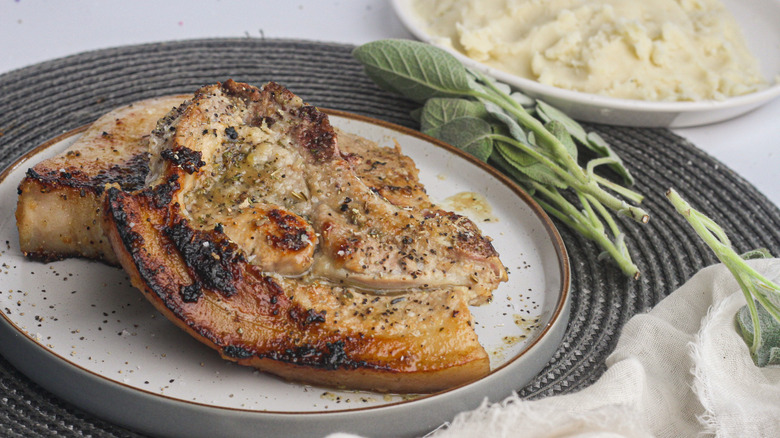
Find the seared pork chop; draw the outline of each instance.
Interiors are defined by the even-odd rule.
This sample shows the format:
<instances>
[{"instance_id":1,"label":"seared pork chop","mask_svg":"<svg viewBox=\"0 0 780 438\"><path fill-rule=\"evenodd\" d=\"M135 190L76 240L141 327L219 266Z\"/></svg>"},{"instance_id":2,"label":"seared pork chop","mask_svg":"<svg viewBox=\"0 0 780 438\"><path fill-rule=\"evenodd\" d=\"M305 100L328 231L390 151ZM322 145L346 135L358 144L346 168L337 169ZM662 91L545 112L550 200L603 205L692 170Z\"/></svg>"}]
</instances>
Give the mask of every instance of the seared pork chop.
<instances>
[{"instance_id":1,"label":"seared pork chop","mask_svg":"<svg viewBox=\"0 0 780 438\"><path fill-rule=\"evenodd\" d=\"M105 229L120 262L136 285L165 316L226 358L294 380L350 388L406 392L434 391L478 378L489 371L489 361L474 332L468 303L484 303L507 274L489 240L467 218L434 208L416 179L416 170L364 182L354 170L379 165L372 159L341 151L337 133L330 125L327 117L278 84L270 83L260 89L230 81L198 90L193 99L161 119L150 140L152 159L147 188L132 193L116 188L107 189Z\"/></svg>"},{"instance_id":2,"label":"seared pork chop","mask_svg":"<svg viewBox=\"0 0 780 438\"><path fill-rule=\"evenodd\" d=\"M19 194L16 213L21 249L26 256L43 261L51 261L75 256L106 261L110 264L118 264L110 245L104 236L102 226L102 211L105 184L116 184L124 190L135 190L143 187L148 171L148 136L158 120L173 108L179 106L188 96L170 96L137 102L111 111L94 122L72 146L57 156L43 161L28 170L18 189Z\"/></svg>"}]
</instances>

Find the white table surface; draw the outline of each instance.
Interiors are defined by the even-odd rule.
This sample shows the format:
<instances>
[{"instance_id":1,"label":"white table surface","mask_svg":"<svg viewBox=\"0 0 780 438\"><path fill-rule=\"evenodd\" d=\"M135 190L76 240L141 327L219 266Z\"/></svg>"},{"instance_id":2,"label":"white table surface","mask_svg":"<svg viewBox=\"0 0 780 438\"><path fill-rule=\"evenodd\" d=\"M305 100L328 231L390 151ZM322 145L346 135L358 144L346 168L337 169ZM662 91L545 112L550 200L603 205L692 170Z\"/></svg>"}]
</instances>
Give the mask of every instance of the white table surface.
<instances>
[{"instance_id":1,"label":"white table surface","mask_svg":"<svg viewBox=\"0 0 780 438\"><path fill-rule=\"evenodd\" d=\"M18 0L0 0L0 74L40 62L90 50L150 42L215 37L288 38L359 44L382 38L412 38L393 13L388 0L312 0L308 1L218 0L157 1L145 0L70 0L66 1ZM740 118L711 125L674 131L719 160L753 184L776 205L780 205L780 186L775 179L780 173L780 126L780 98Z\"/></svg>"}]
</instances>

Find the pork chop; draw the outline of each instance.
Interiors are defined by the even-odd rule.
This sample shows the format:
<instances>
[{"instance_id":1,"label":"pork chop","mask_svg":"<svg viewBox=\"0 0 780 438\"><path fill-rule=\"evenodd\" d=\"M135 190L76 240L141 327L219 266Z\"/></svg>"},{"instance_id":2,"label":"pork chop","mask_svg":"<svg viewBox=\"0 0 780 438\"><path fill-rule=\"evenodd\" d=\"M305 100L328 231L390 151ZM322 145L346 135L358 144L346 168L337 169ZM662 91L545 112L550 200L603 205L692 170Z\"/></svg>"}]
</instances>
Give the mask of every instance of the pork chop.
<instances>
[{"instance_id":1,"label":"pork chop","mask_svg":"<svg viewBox=\"0 0 780 438\"><path fill-rule=\"evenodd\" d=\"M148 171L148 137L158 120L173 108L179 106L188 96L168 96L141 101L118 108L104 115L88 127L78 140L65 151L30 168L19 186L16 216L21 250L29 258L44 261L52 261L70 257L81 257L100 260L116 265L118 262L102 230L102 211L105 184L115 184L125 190L135 190L143 187Z\"/></svg>"},{"instance_id":2,"label":"pork chop","mask_svg":"<svg viewBox=\"0 0 780 438\"><path fill-rule=\"evenodd\" d=\"M479 378L489 371L489 360L474 331L468 305L487 302L493 290L507 275L490 242L468 218L434 208L417 182L415 171L367 183L354 172L374 160L341 151L337 135L326 116L275 82L260 89L229 81L200 89L193 99L162 118L150 139L151 163L147 187L133 193L109 187L106 198L105 229L113 248L132 281L159 310L180 327L231 360L298 381L350 388L405 392L433 391ZM407 181L408 190L393 191L394 181Z\"/></svg>"}]
</instances>

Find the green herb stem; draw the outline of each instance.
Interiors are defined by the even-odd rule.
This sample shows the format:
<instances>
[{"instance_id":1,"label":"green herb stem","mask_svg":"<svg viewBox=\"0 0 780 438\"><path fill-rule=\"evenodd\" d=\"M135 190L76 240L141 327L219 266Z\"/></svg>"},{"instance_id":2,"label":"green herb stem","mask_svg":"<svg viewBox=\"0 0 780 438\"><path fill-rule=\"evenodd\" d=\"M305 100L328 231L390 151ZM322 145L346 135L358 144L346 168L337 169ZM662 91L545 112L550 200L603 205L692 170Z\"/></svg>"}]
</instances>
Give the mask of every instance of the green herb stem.
<instances>
[{"instance_id":1,"label":"green herb stem","mask_svg":"<svg viewBox=\"0 0 780 438\"><path fill-rule=\"evenodd\" d=\"M594 173L593 178L599 184L606 187L625 198L632 202L636 203L640 203L644 200L644 196L636 192L599 175L595 174ZM645 217L642 222L647 222Z\"/></svg>"},{"instance_id":2,"label":"green herb stem","mask_svg":"<svg viewBox=\"0 0 780 438\"><path fill-rule=\"evenodd\" d=\"M719 225L709 217L694 209L671 188L666 194L667 197L675 208L689 223L700 237L713 251L718 258L729 270L737 281L746 299L753 326L754 336L750 348L751 354L755 354L761 343L761 328L755 301L760 303L776 321L780 322L780 310L764 293L777 294L780 298L780 287L747 264L743 258L733 250L727 235Z\"/></svg>"},{"instance_id":3,"label":"green herb stem","mask_svg":"<svg viewBox=\"0 0 780 438\"><path fill-rule=\"evenodd\" d=\"M512 138L499 134L492 134L487 137L508 144L520 149L540 162L556 173L565 182L576 190L590 194L611 209L627 216L638 222L646 223L649 217L648 213L640 207L630 205L624 201L615 197L604 190L598 185L596 181L588 180L583 181L573 176L570 172L573 169L563 169L546 155L527 145ZM578 165L574 165L576 169L581 169Z\"/></svg>"},{"instance_id":4,"label":"green herb stem","mask_svg":"<svg viewBox=\"0 0 780 438\"><path fill-rule=\"evenodd\" d=\"M649 216L643 209L630 205L613 197L596 186L589 184L594 180L633 202L638 203L644 200L642 196L633 191L602 177L594 178L593 169L598 165L614 163L614 159L606 157L592 160L588 165L587 171L584 171L569 153L559 139L554 136L540 121L532 116L520 105L513 99L495 86L493 81L486 78L482 74L478 73L482 83L495 94L484 93L477 90L471 90L469 94L476 98L481 98L489 101L499 106L513 116L525 127L534 133L536 137L551 149L553 154L566 168L568 172L562 170L545 157L544 163L563 178L567 179L569 184L581 188L592 186L594 194L599 193L598 197L610 207L629 216L636 221L643 223L648 221ZM515 141L512 144L526 150L527 146ZM572 181L570 177L574 177L576 181Z\"/></svg>"},{"instance_id":5,"label":"green herb stem","mask_svg":"<svg viewBox=\"0 0 780 438\"><path fill-rule=\"evenodd\" d=\"M599 232L603 232L605 228L603 224L596 214L596 213L593 209L592 201L596 204L601 204L596 200L591 199L586 195L578 192L578 197L581 205L582 205L587 217L590 222L592 227Z\"/></svg>"},{"instance_id":6,"label":"green herb stem","mask_svg":"<svg viewBox=\"0 0 780 438\"><path fill-rule=\"evenodd\" d=\"M550 131L546 129L543 123L531 115L510 97L498 90L495 91L502 94L497 96L480 92L476 90L471 90L467 94L473 97L484 99L497 105L506 111L518 121L523 126L535 134L537 141L540 141L550 149L554 157L567 167L571 169L571 174L581 182L587 182L587 176L578 164L568 152L559 139L554 136Z\"/></svg>"},{"instance_id":7,"label":"green herb stem","mask_svg":"<svg viewBox=\"0 0 780 438\"><path fill-rule=\"evenodd\" d=\"M615 236L622 234L617 224L612 216L606 208L604 208L602 204L592 199L590 195L582 195L589 201L587 205L593 205L598 212L602 219L606 222L609 229L611 233ZM598 221L600 225L602 221Z\"/></svg>"},{"instance_id":8,"label":"green herb stem","mask_svg":"<svg viewBox=\"0 0 780 438\"><path fill-rule=\"evenodd\" d=\"M614 261L623 273L635 279L639 277L640 273L638 267L633 263L627 249L619 238L620 244L616 245L605 233L603 224L599 221L591 207L591 202L584 200L583 205L587 213L584 213L571 204L568 200L557 191L534 181L532 185L535 190L551 203L537 196L535 198L542 208L585 237L591 240L604 250ZM609 227L615 237L621 235L617 226L608 213L599 202L592 202L601 212L603 217L608 218Z\"/></svg>"}]
</instances>

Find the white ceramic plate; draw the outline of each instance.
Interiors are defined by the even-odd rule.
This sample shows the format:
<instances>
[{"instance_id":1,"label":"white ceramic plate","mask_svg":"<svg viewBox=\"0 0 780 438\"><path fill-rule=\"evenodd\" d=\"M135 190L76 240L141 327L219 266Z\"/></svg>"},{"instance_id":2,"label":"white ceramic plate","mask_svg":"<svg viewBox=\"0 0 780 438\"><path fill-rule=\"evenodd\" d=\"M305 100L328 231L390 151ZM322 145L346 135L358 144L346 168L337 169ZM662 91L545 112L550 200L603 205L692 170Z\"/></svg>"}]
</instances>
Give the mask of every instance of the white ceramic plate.
<instances>
[{"instance_id":1,"label":"white ceramic plate","mask_svg":"<svg viewBox=\"0 0 780 438\"><path fill-rule=\"evenodd\" d=\"M451 419L458 412L477 407L485 397L498 401L531 380L552 357L562 337L568 320L569 265L562 240L546 215L527 195L502 177L455 150L411 130L366 118L332 112L332 124L389 146L396 140L420 168L421 179L434 200L441 201L463 192L479 192L493 209L488 222L477 216L481 229L492 238L510 272L509 282L499 287L491 304L473 309L480 340L491 355L492 373L480 381L432 395L407 396L327 389L290 383L226 361L167 321L131 286L122 270L83 260L68 260L47 264L29 261L20 254L14 216L17 186L28 167L67 148L80 133L68 133L31 152L4 173L0 182L0 241L5 241L0 272L0 347L4 356L43 387L87 410L111 421L154 435L199 437L228 436L234 437L279 434L294 436L322 436L339 430L375 436L420 435Z\"/></svg>"},{"instance_id":2,"label":"white ceramic plate","mask_svg":"<svg viewBox=\"0 0 780 438\"><path fill-rule=\"evenodd\" d=\"M542 84L497 70L475 61L456 51L439 45L454 55L467 66L480 70L522 91L530 96L541 99L559 108L577 120L615 125L646 127L661 127L678 128L702 125L728 120L755 109L780 95L780 83L775 79L780 78L780 0L721 0L741 26L751 52L761 61L762 72L772 85L761 91L720 101L676 102L655 102L614 98L567 90ZM413 35L425 42L437 45L420 20L412 11L410 4L415 0L393 0L394 11Z\"/></svg>"}]
</instances>

